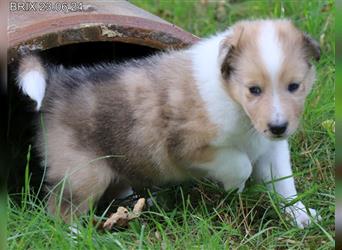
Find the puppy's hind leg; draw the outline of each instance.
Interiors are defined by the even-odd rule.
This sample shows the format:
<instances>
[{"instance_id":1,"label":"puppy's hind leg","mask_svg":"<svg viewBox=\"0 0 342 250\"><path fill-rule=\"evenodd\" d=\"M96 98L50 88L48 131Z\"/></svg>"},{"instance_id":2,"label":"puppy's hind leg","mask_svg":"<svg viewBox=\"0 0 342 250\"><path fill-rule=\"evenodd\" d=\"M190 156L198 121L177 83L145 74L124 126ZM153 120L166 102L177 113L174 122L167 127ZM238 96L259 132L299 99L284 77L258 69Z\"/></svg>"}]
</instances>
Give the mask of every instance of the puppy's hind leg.
<instances>
[{"instance_id":1,"label":"puppy's hind leg","mask_svg":"<svg viewBox=\"0 0 342 250\"><path fill-rule=\"evenodd\" d=\"M72 218L74 215L78 216L87 213L91 205L98 202L98 201L105 191L113 179L113 172L102 162L95 163L96 159L91 163L76 167L70 167L66 173L61 172L58 178L50 168L48 175L49 188L48 211L52 214L57 215L61 215L66 222L71 222ZM54 182L51 176L54 176Z\"/></svg>"},{"instance_id":2,"label":"puppy's hind leg","mask_svg":"<svg viewBox=\"0 0 342 250\"><path fill-rule=\"evenodd\" d=\"M92 150L86 149L76 143L69 131L62 126L51 127L48 131L48 139L46 143L47 161L48 166L46 180L48 184L47 189L49 197L48 202L48 211L52 214L57 215L61 215L66 222L70 222L72 215L79 215L88 212L90 202L96 203L110 184L115 179L115 172L108 166L106 157L96 157Z\"/></svg>"}]
</instances>

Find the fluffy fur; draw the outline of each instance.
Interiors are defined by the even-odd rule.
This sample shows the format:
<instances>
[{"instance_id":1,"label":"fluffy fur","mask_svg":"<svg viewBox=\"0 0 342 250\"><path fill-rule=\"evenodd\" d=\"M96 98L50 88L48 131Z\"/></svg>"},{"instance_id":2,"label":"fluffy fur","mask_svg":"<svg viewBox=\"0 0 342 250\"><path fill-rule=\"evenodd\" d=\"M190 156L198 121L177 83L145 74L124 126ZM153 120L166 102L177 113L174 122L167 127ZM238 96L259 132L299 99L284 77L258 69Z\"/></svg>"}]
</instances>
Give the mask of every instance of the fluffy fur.
<instances>
[{"instance_id":1,"label":"fluffy fur","mask_svg":"<svg viewBox=\"0 0 342 250\"><path fill-rule=\"evenodd\" d=\"M63 190L60 212L67 221L72 214L86 213L90 200L96 202L109 186L116 197L130 189L186 180L192 177L210 177L222 183L225 189L238 189L241 193L248 178L261 182L287 177L274 183L275 190L287 200L293 200L297 195L292 174L287 139L296 129L306 96L310 90L315 78L314 66L310 62L311 58L319 59L319 48L316 42L293 26L289 20L260 20L239 22L226 31L204 40L185 50L166 52L145 59L133 61L118 65L111 64L94 67L65 69L61 67L43 69L36 57L23 58L19 71L20 87L36 102L45 119L46 135L39 130L37 144L42 155L47 154L48 165L47 180L50 193L49 212L56 213L58 192ZM310 224L310 215L300 201L284 210L292 216L299 228ZM288 123L283 133L275 133L270 127ZM287 86L294 82L299 84L299 89L291 93ZM261 89L260 95L252 94L250 88L255 86ZM311 215L316 219L320 219L314 210L310 209Z\"/></svg>"}]
</instances>

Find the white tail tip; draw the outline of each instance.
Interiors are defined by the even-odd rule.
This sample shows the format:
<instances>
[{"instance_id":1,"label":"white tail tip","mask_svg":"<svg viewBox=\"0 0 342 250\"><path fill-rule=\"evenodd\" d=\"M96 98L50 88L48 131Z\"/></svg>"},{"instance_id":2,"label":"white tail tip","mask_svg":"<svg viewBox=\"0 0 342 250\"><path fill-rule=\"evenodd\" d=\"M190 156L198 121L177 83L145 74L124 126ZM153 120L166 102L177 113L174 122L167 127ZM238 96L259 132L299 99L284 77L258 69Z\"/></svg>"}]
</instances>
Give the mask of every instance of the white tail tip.
<instances>
[{"instance_id":1,"label":"white tail tip","mask_svg":"<svg viewBox=\"0 0 342 250\"><path fill-rule=\"evenodd\" d=\"M36 106L37 112L41 107L42 103L45 93L46 86L46 82L45 71L41 62L38 57L34 56L29 56L22 59L20 63L19 68L18 80L20 89L33 100L37 102L37 108Z\"/></svg>"},{"instance_id":2,"label":"white tail tip","mask_svg":"<svg viewBox=\"0 0 342 250\"><path fill-rule=\"evenodd\" d=\"M45 93L46 83L44 77L40 72L36 71L29 71L22 76L21 75L19 84L22 91L37 103L37 110L39 110L41 106Z\"/></svg>"}]
</instances>

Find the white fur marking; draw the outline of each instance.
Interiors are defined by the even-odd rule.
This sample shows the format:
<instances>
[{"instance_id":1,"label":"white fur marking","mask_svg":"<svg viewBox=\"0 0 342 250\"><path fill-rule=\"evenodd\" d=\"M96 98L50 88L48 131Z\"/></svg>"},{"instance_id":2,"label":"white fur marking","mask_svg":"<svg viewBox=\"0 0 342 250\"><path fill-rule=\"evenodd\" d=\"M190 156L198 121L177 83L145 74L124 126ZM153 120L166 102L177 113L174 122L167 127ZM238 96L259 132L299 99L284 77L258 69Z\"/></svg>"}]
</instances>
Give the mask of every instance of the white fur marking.
<instances>
[{"instance_id":1,"label":"white fur marking","mask_svg":"<svg viewBox=\"0 0 342 250\"><path fill-rule=\"evenodd\" d=\"M272 92L272 109L273 107L272 116L272 123L278 124L282 123L284 119L280 101L279 96L275 87L277 83L279 74L284 57L283 51L279 42L274 24L270 22L266 22L262 27L259 37L259 48L261 57L263 61L270 76L272 87L273 85Z\"/></svg>"},{"instance_id":2,"label":"white fur marking","mask_svg":"<svg viewBox=\"0 0 342 250\"><path fill-rule=\"evenodd\" d=\"M259 46L260 54L265 65L271 78L273 85L277 79L277 76L280 70L284 55L279 42L274 25L270 22L266 22L262 27L259 36Z\"/></svg>"},{"instance_id":3,"label":"white fur marking","mask_svg":"<svg viewBox=\"0 0 342 250\"><path fill-rule=\"evenodd\" d=\"M35 71L30 71L27 73L23 74L23 76L20 76L20 80L19 84L22 91L32 99L37 102L37 110L39 110L41 106L42 101L44 97L46 85L46 82L44 78L44 75L38 71L34 70Z\"/></svg>"},{"instance_id":4,"label":"white fur marking","mask_svg":"<svg viewBox=\"0 0 342 250\"><path fill-rule=\"evenodd\" d=\"M219 61L219 50L220 44L227 36L231 35L232 30L228 30L224 32L198 43L189 50L193 63L194 78L200 94L204 102L209 115L210 120L219 127L219 134L217 139L213 144L218 145L222 144L231 131L236 132L240 125L238 121L241 114L241 110L237 104L232 100L228 94L224 91L221 80L221 75ZM238 122L232 122L232 117L234 117Z\"/></svg>"},{"instance_id":5,"label":"white fur marking","mask_svg":"<svg viewBox=\"0 0 342 250\"><path fill-rule=\"evenodd\" d=\"M272 109L273 107L272 116L272 123L276 124L280 124L284 122L284 119L282 110L280 101L279 96L274 87L273 89L273 98Z\"/></svg>"}]
</instances>

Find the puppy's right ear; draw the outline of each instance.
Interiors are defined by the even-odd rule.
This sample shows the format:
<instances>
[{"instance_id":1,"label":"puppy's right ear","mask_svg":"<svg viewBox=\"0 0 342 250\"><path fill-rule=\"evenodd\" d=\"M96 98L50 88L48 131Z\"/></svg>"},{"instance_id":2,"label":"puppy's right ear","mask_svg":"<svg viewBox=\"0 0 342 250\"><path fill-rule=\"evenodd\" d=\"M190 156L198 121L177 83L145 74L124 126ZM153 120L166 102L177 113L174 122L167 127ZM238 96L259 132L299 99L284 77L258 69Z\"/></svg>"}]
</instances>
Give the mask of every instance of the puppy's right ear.
<instances>
[{"instance_id":1,"label":"puppy's right ear","mask_svg":"<svg viewBox=\"0 0 342 250\"><path fill-rule=\"evenodd\" d=\"M223 79L228 79L232 72L234 71L233 60L235 56L234 56L236 49L234 46L228 43L227 44L227 39L226 39L221 42L219 50L219 63L221 67L220 69Z\"/></svg>"},{"instance_id":2,"label":"puppy's right ear","mask_svg":"<svg viewBox=\"0 0 342 250\"><path fill-rule=\"evenodd\" d=\"M223 78L224 79L228 79L234 70L235 70L234 65L235 59L238 54L240 50L239 43L243 34L243 27L239 26L237 26L233 28L231 32L225 39L220 42L219 51L219 59L218 57L220 68L221 74Z\"/></svg>"}]
</instances>

